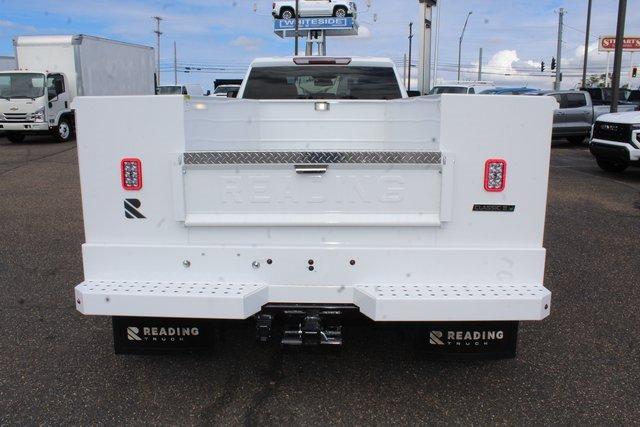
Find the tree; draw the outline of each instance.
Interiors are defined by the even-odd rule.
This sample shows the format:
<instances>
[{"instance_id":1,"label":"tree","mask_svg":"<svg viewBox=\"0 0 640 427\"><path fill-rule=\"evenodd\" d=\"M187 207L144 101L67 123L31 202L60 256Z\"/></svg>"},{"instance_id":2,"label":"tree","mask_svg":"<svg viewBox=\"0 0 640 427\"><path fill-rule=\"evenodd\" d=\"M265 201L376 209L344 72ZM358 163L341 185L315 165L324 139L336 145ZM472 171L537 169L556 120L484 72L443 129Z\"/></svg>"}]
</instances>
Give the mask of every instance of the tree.
<instances>
[{"instance_id":1,"label":"tree","mask_svg":"<svg viewBox=\"0 0 640 427\"><path fill-rule=\"evenodd\" d=\"M601 74L593 74L587 77L586 84L587 87L605 87L605 81L606 81L604 72ZM609 73L608 81L611 81L612 75L613 74Z\"/></svg>"}]
</instances>

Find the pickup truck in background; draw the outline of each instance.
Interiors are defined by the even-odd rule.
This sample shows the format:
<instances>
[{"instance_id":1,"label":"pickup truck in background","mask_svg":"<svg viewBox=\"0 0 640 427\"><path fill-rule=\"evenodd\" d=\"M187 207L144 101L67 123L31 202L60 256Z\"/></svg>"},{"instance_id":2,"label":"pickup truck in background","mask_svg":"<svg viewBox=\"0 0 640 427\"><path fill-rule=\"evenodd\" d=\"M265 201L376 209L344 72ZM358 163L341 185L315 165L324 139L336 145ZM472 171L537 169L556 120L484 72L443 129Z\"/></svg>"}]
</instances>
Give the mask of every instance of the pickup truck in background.
<instances>
[{"instance_id":1,"label":"pickup truck in background","mask_svg":"<svg viewBox=\"0 0 640 427\"><path fill-rule=\"evenodd\" d=\"M299 17L332 17L343 18L356 15L357 11L357 7L354 1L330 0L299 0ZM296 0L273 1L272 12L273 17L277 19L291 19L295 18L295 12Z\"/></svg>"},{"instance_id":2,"label":"pickup truck in background","mask_svg":"<svg viewBox=\"0 0 640 427\"><path fill-rule=\"evenodd\" d=\"M594 125L590 145L590 151L594 156L600 168L608 172L622 172L628 167L634 165L640 165L640 112L628 112L622 113L604 114L599 117Z\"/></svg>"},{"instance_id":3,"label":"pickup truck in background","mask_svg":"<svg viewBox=\"0 0 640 427\"><path fill-rule=\"evenodd\" d=\"M519 321L542 320L550 314L551 294L543 285L546 250L542 246L547 195L552 117L556 102L546 97L447 95L409 98L392 60L377 58L289 57L257 59L250 66L236 100L214 97L83 97L75 101L79 133L78 149L86 242L83 246L84 281L75 288L75 305L83 315L111 316L117 353L161 352L208 347L214 334L239 322L253 326L258 342L288 345L341 345L352 323L401 327L431 354L514 357Z\"/></svg>"},{"instance_id":4,"label":"pickup truck in background","mask_svg":"<svg viewBox=\"0 0 640 427\"><path fill-rule=\"evenodd\" d=\"M553 139L565 138L570 142L574 144L581 144L589 137L593 125L599 116L610 112L610 107L604 105L594 106L588 91L568 91L544 91L528 94L526 95L553 97L559 103L559 108L554 112L553 135ZM635 111L637 107L633 105L619 105L619 111Z\"/></svg>"},{"instance_id":5,"label":"pickup truck in background","mask_svg":"<svg viewBox=\"0 0 640 427\"><path fill-rule=\"evenodd\" d=\"M596 88L580 88L580 91L588 92L591 98L593 105L597 106L602 105L610 105L612 96L613 90L612 88L602 88L598 87ZM633 91L629 89L625 88L619 88L619 101L620 105L627 104L630 97Z\"/></svg>"},{"instance_id":6,"label":"pickup truck in background","mask_svg":"<svg viewBox=\"0 0 640 427\"><path fill-rule=\"evenodd\" d=\"M14 41L18 71L0 71L0 131L4 130L10 142L21 142L29 134L51 134L62 143L73 138L75 120L71 104L76 96L135 95L154 94L154 48L84 35L62 35L58 36L19 36Z\"/></svg>"}]
</instances>

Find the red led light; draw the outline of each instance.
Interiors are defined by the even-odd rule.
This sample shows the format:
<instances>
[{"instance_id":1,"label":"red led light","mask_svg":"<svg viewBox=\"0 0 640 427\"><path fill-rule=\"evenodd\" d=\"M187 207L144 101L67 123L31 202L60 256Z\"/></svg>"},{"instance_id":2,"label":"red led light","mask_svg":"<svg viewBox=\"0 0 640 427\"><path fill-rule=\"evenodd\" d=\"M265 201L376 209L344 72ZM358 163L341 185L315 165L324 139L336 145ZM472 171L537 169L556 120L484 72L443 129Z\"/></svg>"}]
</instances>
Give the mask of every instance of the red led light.
<instances>
[{"instance_id":1,"label":"red led light","mask_svg":"<svg viewBox=\"0 0 640 427\"><path fill-rule=\"evenodd\" d=\"M485 162L485 168L484 187L487 192L500 192L504 190L506 185L507 162L502 159L490 159Z\"/></svg>"},{"instance_id":2,"label":"red led light","mask_svg":"<svg viewBox=\"0 0 640 427\"><path fill-rule=\"evenodd\" d=\"M126 158L121 160L121 180L123 189L129 191L136 191L142 189L142 164L140 159L134 158Z\"/></svg>"}]
</instances>

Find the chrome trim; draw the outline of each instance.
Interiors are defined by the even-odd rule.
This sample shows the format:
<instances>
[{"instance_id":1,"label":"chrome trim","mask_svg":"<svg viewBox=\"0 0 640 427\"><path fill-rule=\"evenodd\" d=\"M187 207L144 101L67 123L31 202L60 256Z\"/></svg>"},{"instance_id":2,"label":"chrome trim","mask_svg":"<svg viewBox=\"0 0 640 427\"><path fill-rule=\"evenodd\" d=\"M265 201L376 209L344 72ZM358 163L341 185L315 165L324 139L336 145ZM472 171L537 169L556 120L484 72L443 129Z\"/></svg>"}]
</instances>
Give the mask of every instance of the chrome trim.
<instances>
[{"instance_id":1,"label":"chrome trim","mask_svg":"<svg viewBox=\"0 0 640 427\"><path fill-rule=\"evenodd\" d=\"M185 165L233 164L292 164L296 165L303 164L431 164L440 165L442 161L442 153L438 152L392 151L375 151L327 152L252 152L230 151L217 151L215 152L192 152L184 153L183 158Z\"/></svg>"}]
</instances>

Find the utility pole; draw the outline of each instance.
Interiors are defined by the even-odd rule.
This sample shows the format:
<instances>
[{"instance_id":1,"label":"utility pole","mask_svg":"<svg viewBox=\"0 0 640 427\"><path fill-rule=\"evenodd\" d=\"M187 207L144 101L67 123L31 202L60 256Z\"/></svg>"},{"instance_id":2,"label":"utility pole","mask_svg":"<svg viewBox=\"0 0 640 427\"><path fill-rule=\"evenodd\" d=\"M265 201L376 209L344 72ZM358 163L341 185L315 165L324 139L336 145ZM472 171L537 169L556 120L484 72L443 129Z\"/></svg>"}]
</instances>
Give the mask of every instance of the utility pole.
<instances>
[{"instance_id":1,"label":"utility pole","mask_svg":"<svg viewBox=\"0 0 640 427\"><path fill-rule=\"evenodd\" d=\"M176 41L174 41L174 85L177 85L177 48Z\"/></svg>"},{"instance_id":2,"label":"utility pole","mask_svg":"<svg viewBox=\"0 0 640 427\"><path fill-rule=\"evenodd\" d=\"M156 30L154 30L154 32L157 36L157 72L158 86L159 86L161 81L160 76L160 39L162 34L163 34L160 30L160 23L163 19L162 17L158 16L154 16L153 19L156 20Z\"/></svg>"},{"instance_id":3,"label":"utility pole","mask_svg":"<svg viewBox=\"0 0 640 427\"><path fill-rule=\"evenodd\" d=\"M586 25L585 45L584 54L583 70L582 79L582 87L586 87L586 79L588 59L588 50L589 46L590 28L591 18L592 4L592 0L588 0L587 22Z\"/></svg>"},{"instance_id":4,"label":"utility pole","mask_svg":"<svg viewBox=\"0 0 640 427\"><path fill-rule=\"evenodd\" d=\"M299 8L299 0L295 0L295 9L294 13L295 17L295 56L298 56L299 52L299 12L298 14Z\"/></svg>"},{"instance_id":5,"label":"utility pole","mask_svg":"<svg viewBox=\"0 0 640 427\"><path fill-rule=\"evenodd\" d=\"M418 86L417 90L422 94L426 94L430 91L431 71L431 43L432 21L432 7L436 6L437 2L436 0L419 0L420 19L421 23L419 37L420 35L420 54L418 64Z\"/></svg>"},{"instance_id":6,"label":"utility pole","mask_svg":"<svg viewBox=\"0 0 640 427\"><path fill-rule=\"evenodd\" d=\"M562 44L563 36L563 20L565 12L565 8L559 8L559 15L558 38L557 43L556 66L556 76L554 84L554 90L560 90L562 78L561 67Z\"/></svg>"},{"instance_id":7,"label":"utility pole","mask_svg":"<svg viewBox=\"0 0 640 427\"><path fill-rule=\"evenodd\" d=\"M625 0L619 0L618 16L617 21L616 43L615 48L614 63L612 81L612 95L610 112L613 113L618 111L618 106L620 90L620 78L622 62L623 48L623 41L625 25L627 1Z\"/></svg>"},{"instance_id":8,"label":"utility pole","mask_svg":"<svg viewBox=\"0 0 640 427\"><path fill-rule=\"evenodd\" d=\"M457 76L457 80L460 81L461 73L461 48L465 32L469 18L473 12L471 10L467 15L461 35L459 39L459 46L458 59Z\"/></svg>"},{"instance_id":9,"label":"utility pole","mask_svg":"<svg viewBox=\"0 0 640 427\"><path fill-rule=\"evenodd\" d=\"M413 28L413 24L411 21L409 24L409 38L408 36L409 42L408 64L408 67L407 82L405 85L406 89L410 91L411 81L411 77L412 55L412 50Z\"/></svg>"},{"instance_id":10,"label":"utility pole","mask_svg":"<svg viewBox=\"0 0 640 427\"><path fill-rule=\"evenodd\" d=\"M479 49L479 53L478 72L478 76L477 80L480 81L482 81L482 69L483 53L483 49L481 46Z\"/></svg>"}]
</instances>

